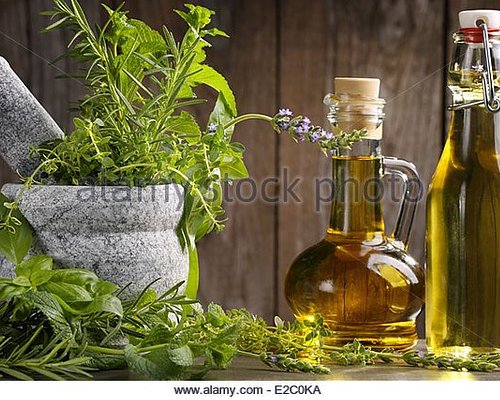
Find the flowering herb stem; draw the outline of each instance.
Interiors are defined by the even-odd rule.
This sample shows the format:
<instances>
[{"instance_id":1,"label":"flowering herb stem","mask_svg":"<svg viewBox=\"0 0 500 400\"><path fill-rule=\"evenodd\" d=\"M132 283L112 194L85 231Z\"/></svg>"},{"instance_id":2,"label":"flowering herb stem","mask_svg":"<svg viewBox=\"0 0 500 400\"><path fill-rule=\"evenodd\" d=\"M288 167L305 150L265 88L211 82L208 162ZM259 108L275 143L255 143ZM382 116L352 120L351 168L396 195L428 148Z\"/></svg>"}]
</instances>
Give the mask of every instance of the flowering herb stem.
<instances>
[{"instance_id":1,"label":"flowering herb stem","mask_svg":"<svg viewBox=\"0 0 500 400\"><path fill-rule=\"evenodd\" d=\"M224 126L224 130L226 130L232 126L233 126L241 122L254 119L255 120L262 120L271 123L274 119L274 118L267 115L262 114L250 113L252 114L247 114L241 115L235 118L226 124Z\"/></svg>"}]
</instances>

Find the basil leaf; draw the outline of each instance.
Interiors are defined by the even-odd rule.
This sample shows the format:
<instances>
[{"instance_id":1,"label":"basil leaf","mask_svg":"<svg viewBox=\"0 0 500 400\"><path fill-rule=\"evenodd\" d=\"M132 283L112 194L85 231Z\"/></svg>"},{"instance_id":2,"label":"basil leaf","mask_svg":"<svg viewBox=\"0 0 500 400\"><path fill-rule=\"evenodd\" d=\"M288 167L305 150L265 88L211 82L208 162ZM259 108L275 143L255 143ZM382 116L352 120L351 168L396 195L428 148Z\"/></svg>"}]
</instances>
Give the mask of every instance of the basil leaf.
<instances>
[{"instance_id":1,"label":"basil leaf","mask_svg":"<svg viewBox=\"0 0 500 400\"><path fill-rule=\"evenodd\" d=\"M235 153L235 155L224 157L221 162L219 168L222 176L224 180L243 179L248 177L248 171L244 163L240 154Z\"/></svg>"},{"instance_id":2,"label":"basil leaf","mask_svg":"<svg viewBox=\"0 0 500 400\"><path fill-rule=\"evenodd\" d=\"M234 115L228 102L223 92L219 92L217 100L213 110L209 117L209 123L213 123L219 125L224 125L232 120ZM234 129L234 126L228 129L231 134Z\"/></svg>"},{"instance_id":3,"label":"basil leaf","mask_svg":"<svg viewBox=\"0 0 500 400\"><path fill-rule=\"evenodd\" d=\"M81 269L58 269L53 271L54 272L51 281L54 282L63 282L78 285L85 287L90 290L94 291L98 282L100 281L98 277L92 272L87 270Z\"/></svg>"},{"instance_id":4,"label":"basil leaf","mask_svg":"<svg viewBox=\"0 0 500 400\"><path fill-rule=\"evenodd\" d=\"M42 289L48 292L56 295L60 298L67 303L84 302L89 302L93 301L93 298L89 292L82 287L78 285L62 282L49 282L43 285Z\"/></svg>"},{"instance_id":5,"label":"basil leaf","mask_svg":"<svg viewBox=\"0 0 500 400\"><path fill-rule=\"evenodd\" d=\"M22 286L28 288L32 287L31 282L28 277L22 276L16 276L12 281L15 285Z\"/></svg>"},{"instance_id":6,"label":"basil leaf","mask_svg":"<svg viewBox=\"0 0 500 400\"><path fill-rule=\"evenodd\" d=\"M17 209L12 212L14 217L21 221L21 225L15 227L15 232L13 233L6 229L0 229L0 251L5 257L8 260L15 265L19 264L27 255L32 245L33 237L30 225ZM8 208L4 205L10 201L2 194L0 194L0 219L3 220L8 212Z\"/></svg>"},{"instance_id":7,"label":"basil leaf","mask_svg":"<svg viewBox=\"0 0 500 400\"><path fill-rule=\"evenodd\" d=\"M198 254L195 242L193 237L187 244L187 249L189 256L189 267L188 278L185 291L185 294L188 299L196 299L199 285L199 265Z\"/></svg>"},{"instance_id":8,"label":"basil leaf","mask_svg":"<svg viewBox=\"0 0 500 400\"><path fill-rule=\"evenodd\" d=\"M235 97L226 79L217 71L213 68L207 65L198 65L193 65L193 71L198 71L188 78L189 82L195 84L202 84L212 88L218 92L223 94L225 100L231 117L235 117L237 114L237 110Z\"/></svg>"},{"instance_id":9,"label":"basil leaf","mask_svg":"<svg viewBox=\"0 0 500 400\"><path fill-rule=\"evenodd\" d=\"M106 295L111 294L117 291L118 290L118 286L108 281L102 280L98 280L98 281L95 288L95 293L99 295Z\"/></svg>"},{"instance_id":10,"label":"basil leaf","mask_svg":"<svg viewBox=\"0 0 500 400\"><path fill-rule=\"evenodd\" d=\"M27 260L22 261L16 268L16 274L17 276L14 281L19 280L23 278L29 279L30 285L36 287L43 284L47 282L52 278L53 274L52 268L53 264L53 261L51 257L43 255L37 255L32 257Z\"/></svg>"},{"instance_id":11,"label":"basil leaf","mask_svg":"<svg viewBox=\"0 0 500 400\"><path fill-rule=\"evenodd\" d=\"M5 301L7 301L18 296L20 296L27 292L28 288L26 287L21 286L13 284L11 280L6 281L2 280L0 283L0 302Z\"/></svg>"},{"instance_id":12,"label":"basil leaf","mask_svg":"<svg viewBox=\"0 0 500 400\"><path fill-rule=\"evenodd\" d=\"M95 298L92 302L85 307L81 309L82 313L90 314L91 313L106 312L114 314L121 316L123 315L123 309L121 301L115 296L107 294L108 295L99 296Z\"/></svg>"}]
</instances>

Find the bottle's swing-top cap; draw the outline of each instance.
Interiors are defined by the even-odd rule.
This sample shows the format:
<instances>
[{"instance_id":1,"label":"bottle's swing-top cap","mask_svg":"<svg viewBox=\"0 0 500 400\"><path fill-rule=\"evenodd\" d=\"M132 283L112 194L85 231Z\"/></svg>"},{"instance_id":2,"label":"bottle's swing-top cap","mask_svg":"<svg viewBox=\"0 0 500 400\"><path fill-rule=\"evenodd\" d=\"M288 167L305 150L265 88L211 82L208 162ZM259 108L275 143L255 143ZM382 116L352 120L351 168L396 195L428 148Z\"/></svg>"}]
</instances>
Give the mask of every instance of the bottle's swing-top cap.
<instances>
[{"instance_id":1,"label":"bottle's swing-top cap","mask_svg":"<svg viewBox=\"0 0 500 400\"><path fill-rule=\"evenodd\" d=\"M343 129L351 130L367 128L367 135L363 138L381 140L383 131L381 119L374 117L374 114L381 113L382 108L385 103L384 100L379 98L380 86L380 79L375 78L337 77L334 80L335 95L344 106L340 107L344 110L349 110L353 117L349 118L349 124L345 118L342 123L347 126L343 126L339 123L333 127L334 133L338 133ZM344 103L340 100L343 96L351 96Z\"/></svg>"},{"instance_id":2,"label":"bottle's swing-top cap","mask_svg":"<svg viewBox=\"0 0 500 400\"><path fill-rule=\"evenodd\" d=\"M481 22L485 22L489 29L500 29L500 10L465 10L458 13L459 18L460 28L463 29L477 28Z\"/></svg>"},{"instance_id":3,"label":"bottle's swing-top cap","mask_svg":"<svg viewBox=\"0 0 500 400\"><path fill-rule=\"evenodd\" d=\"M376 78L364 78L342 77L336 77L334 80L335 93L338 94L359 95L374 98L378 98L380 89L380 79Z\"/></svg>"}]
</instances>

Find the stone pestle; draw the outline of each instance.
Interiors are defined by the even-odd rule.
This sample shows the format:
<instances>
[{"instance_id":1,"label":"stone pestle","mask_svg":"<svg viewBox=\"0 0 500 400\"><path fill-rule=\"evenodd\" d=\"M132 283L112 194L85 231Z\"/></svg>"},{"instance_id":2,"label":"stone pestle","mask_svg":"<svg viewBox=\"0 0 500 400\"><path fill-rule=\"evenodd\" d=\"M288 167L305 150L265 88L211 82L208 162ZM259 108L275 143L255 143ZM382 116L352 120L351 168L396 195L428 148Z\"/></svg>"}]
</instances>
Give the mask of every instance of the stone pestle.
<instances>
[{"instance_id":1,"label":"stone pestle","mask_svg":"<svg viewBox=\"0 0 500 400\"><path fill-rule=\"evenodd\" d=\"M53 119L24 84L4 58L0 56L0 154L12 169L25 177L30 176L39 164L38 160L30 155L30 148L35 147L48 140L64 137L64 133Z\"/></svg>"}]
</instances>

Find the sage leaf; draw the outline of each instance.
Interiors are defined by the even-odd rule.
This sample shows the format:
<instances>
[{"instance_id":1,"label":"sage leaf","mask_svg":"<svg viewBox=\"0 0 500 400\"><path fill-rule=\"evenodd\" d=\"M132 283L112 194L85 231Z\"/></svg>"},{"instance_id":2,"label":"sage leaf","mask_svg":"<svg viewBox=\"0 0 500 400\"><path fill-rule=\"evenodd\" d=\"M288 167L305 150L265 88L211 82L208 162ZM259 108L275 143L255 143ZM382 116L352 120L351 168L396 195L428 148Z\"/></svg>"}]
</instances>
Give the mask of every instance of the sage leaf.
<instances>
[{"instance_id":1,"label":"sage leaf","mask_svg":"<svg viewBox=\"0 0 500 400\"><path fill-rule=\"evenodd\" d=\"M124 356L106 355L91 351L87 351L83 354L91 358L86 364L87 367L100 371L124 369L128 366Z\"/></svg>"}]
</instances>

